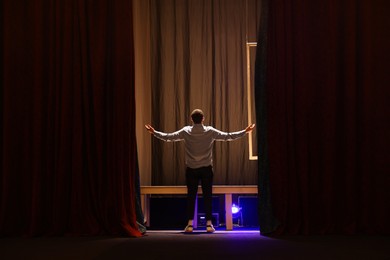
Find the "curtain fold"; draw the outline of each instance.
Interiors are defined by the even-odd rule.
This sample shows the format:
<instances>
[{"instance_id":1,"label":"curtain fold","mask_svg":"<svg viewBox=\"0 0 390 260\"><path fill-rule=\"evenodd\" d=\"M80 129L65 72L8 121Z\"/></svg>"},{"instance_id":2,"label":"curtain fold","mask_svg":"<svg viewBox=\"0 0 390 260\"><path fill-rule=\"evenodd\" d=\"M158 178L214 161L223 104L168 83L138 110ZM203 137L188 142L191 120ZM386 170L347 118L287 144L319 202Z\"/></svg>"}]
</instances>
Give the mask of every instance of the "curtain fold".
<instances>
[{"instance_id":1,"label":"curtain fold","mask_svg":"<svg viewBox=\"0 0 390 260\"><path fill-rule=\"evenodd\" d=\"M269 231L276 231L274 223L281 222L277 232L293 234L357 233L386 234L390 232L388 221L390 212L388 187L390 183L388 168L389 157L388 148L390 144L388 123L389 77L388 68L390 59L387 49L390 43L387 14L389 5L386 1L335 1L317 2L303 0L292 2L282 0L268 2L267 29L260 32L259 41L266 41L265 57L259 58L257 96L266 100L266 108L259 108L263 117L258 119L265 123L266 137L259 145L266 144L267 160L258 169L266 169L266 177L259 182L269 187L267 195L272 199L260 202L260 207L269 207Z\"/></svg>"},{"instance_id":2,"label":"curtain fold","mask_svg":"<svg viewBox=\"0 0 390 260\"><path fill-rule=\"evenodd\" d=\"M0 235L63 235L126 234L132 236L140 236L136 222L136 206L135 183L137 172L137 159L135 134L134 65L132 25L132 1L44 1L22 2L5 0L3 4L3 29L2 33L3 49L2 107L1 168Z\"/></svg>"},{"instance_id":3,"label":"curtain fold","mask_svg":"<svg viewBox=\"0 0 390 260\"><path fill-rule=\"evenodd\" d=\"M261 3L261 17L256 55L255 68L255 89L256 111L256 117L258 137L258 151L259 149L258 162L259 175L258 182L258 192L259 196L258 205L260 231L262 235L266 235L271 234L276 231L280 224L274 214L272 204L270 178L269 161L268 133L267 96L266 86L267 78L267 58L268 30L269 8L268 0L263 0Z\"/></svg>"},{"instance_id":4,"label":"curtain fold","mask_svg":"<svg viewBox=\"0 0 390 260\"><path fill-rule=\"evenodd\" d=\"M258 7L254 1L235 1L231 0L205 1L192 0L184 1L159 1L151 1L151 56L152 124L156 129L166 132L171 132L180 129L186 125L191 125L190 114L193 109L200 108L205 112L205 125L211 125L223 131L231 132L244 129L248 124L246 42L246 4L251 3L251 7L254 13ZM214 146L214 183L219 184L257 184L257 162L249 160L248 141L242 139L232 142L216 142ZM152 139L152 185L185 185L184 143L163 143L159 140ZM257 25L256 20L251 21Z\"/></svg>"}]
</instances>

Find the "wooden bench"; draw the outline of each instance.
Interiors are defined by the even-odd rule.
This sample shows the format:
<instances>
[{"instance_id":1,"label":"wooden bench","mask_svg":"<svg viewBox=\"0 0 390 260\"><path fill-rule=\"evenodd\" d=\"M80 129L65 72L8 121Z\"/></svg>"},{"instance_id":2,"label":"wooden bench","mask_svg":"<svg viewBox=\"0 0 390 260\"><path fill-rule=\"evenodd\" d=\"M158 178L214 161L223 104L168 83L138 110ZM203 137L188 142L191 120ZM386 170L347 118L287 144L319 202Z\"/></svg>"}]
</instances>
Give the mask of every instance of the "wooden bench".
<instances>
[{"instance_id":1,"label":"wooden bench","mask_svg":"<svg viewBox=\"0 0 390 260\"><path fill-rule=\"evenodd\" d=\"M229 186L213 185L213 194L225 194L225 208L226 226L226 230L233 230L233 221L231 207L232 209L232 194L258 194L258 187L255 185L233 186ZM187 186L141 186L141 202L146 222L149 223L150 218L149 203L150 195L174 195L187 194ZM197 217L194 217L194 227L197 227ZM201 186L198 189L198 194L202 194ZM195 216L197 216L197 207L195 210Z\"/></svg>"}]
</instances>

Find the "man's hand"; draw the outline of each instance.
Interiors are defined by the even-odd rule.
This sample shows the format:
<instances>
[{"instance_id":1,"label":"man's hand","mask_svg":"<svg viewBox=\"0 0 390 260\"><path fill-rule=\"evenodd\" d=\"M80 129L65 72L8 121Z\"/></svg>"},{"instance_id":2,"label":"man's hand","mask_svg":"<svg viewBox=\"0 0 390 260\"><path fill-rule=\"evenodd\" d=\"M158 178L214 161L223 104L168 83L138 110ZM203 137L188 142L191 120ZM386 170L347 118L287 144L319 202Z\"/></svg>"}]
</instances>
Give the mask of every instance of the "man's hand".
<instances>
[{"instance_id":1,"label":"man's hand","mask_svg":"<svg viewBox=\"0 0 390 260\"><path fill-rule=\"evenodd\" d=\"M246 133L248 133L252 131L254 129L255 125L256 124L252 124L248 126L247 126L245 130Z\"/></svg>"},{"instance_id":2,"label":"man's hand","mask_svg":"<svg viewBox=\"0 0 390 260\"><path fill-rule=\"evenodd\" d=\"M155 130L150 124L146 124L145 127L148 132L152 134L156 131Z\"/></svg>"}]
</instances>

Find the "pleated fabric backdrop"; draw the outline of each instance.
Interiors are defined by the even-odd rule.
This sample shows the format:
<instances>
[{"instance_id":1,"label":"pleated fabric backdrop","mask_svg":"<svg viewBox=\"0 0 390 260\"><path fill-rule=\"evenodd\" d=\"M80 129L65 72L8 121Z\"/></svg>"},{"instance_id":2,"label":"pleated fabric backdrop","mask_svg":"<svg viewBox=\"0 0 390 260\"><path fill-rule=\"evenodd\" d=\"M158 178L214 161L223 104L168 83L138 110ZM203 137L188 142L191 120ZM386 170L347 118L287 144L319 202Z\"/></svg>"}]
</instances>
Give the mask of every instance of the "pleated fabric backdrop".
<instances>
[{"instance_id":1,"label":"pleated fabric backdrop","mask_svg":"<svg viewBox=\"0 0 390 260\"><path fill-rule=\"evenodd\" d=\"M260 48L257 53L256 80L256 98L260 156L259 167L260 211L261 217L260 226L263 233L316 234L340 233L345 234L390 234L390 203L389 147L390 143L389 106L390 55L387 49L390 43L389 1L321 1L301 0L292 2L283 0L271 1L265 0L262 15L263 21L259 36Z\"/></svg>"},{"instance_id":2,"label":"pleated fabric backdrop","mask_svg":"<svg viewBox=\"0 0 390 260\"><path fill-rule=\"evenodd\" d=\"M135 185L137 179L135 125L134 72L134 57L132 1L128 0L111 1L107 0L87 1L20 1L4 0L2 4L2 24L1 28L2 56L1 122L0 235L5 236L27 235L27 236L68 234L73 235L122 234L140 236L136 222Z\"/></svg>"},{"instance_id":3,"label":"pleated fabric backdrop","mask_svg":"<svg viewBox=\"0 0 390 260\"><path fill-rule=\"evenodd\" d=\"M145 44L150 45L150 49L145 52L150 59L150 74L149 89L142 85L136 88L140 91L150 91L151 112L143 108L147 115L141 118L150 118L152 124L156 129L166 132L172 132L191 124L190 114L193 109L200 108L205 112L205 124L213 126L223 131L233 132L244 129L248 124L247 58L246 53L246 41L256 41L260 7L258 1L235 1L231 0L211 1L148 1L149 5L139 3L150 10L142 17L149 17L139 26L144 26L143 31L150 33L150 37L144 40ZM237 185L257 183L257 162L249 159L248 138L232 142L216 142L214 146L214 180L216 184ZM164 143L152 138L150 166L151 177L148 181L154 185L185 185L184 143ZM142 154L149 156L147 152Z\"/></svg>"}]
</instances>

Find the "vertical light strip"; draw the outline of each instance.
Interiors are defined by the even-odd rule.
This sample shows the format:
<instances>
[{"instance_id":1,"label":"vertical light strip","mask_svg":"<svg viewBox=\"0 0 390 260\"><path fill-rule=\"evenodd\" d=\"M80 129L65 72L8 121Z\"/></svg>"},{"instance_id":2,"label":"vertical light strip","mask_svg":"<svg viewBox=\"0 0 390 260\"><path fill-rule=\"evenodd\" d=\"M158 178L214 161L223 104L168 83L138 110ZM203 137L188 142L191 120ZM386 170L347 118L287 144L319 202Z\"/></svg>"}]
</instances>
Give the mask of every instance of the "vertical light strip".
<instances>
[{"instance_id":1,"label":"vertical light strip","mask_svg":"<svg viewBox=\"0 0 390 260\"><path fill-rule=\"evenodd\" d=\"M252 124L252 106L251 99L252 101L251 80L251 66L250 53L250 49L251 47L255 47L257 46L257 42L246 42L246 46L247 64L247 94L248 114L248 125ZM253 155L253 140L252 133L251 131L248 135L249 153L249 160L257 160L258 156L257 155Z\"/></svg>"}]
</instances>

